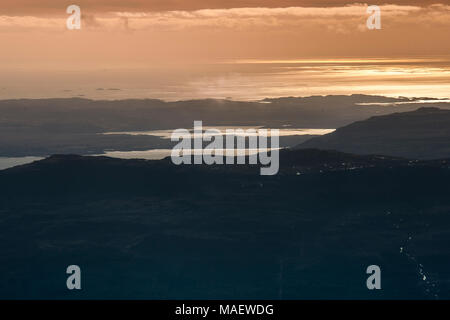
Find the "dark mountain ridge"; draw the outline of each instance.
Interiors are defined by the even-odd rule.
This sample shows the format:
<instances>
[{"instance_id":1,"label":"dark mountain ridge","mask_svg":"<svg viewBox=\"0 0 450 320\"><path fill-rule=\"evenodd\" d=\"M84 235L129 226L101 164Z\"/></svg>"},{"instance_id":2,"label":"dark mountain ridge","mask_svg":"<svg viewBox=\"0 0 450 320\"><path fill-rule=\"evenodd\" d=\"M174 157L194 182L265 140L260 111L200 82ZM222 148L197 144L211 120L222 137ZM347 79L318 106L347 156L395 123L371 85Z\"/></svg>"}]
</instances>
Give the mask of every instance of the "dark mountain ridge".
<instances>
[{"instance_id":1,"label":"dark mountain ridge","mask_svg":"<svg viewBox=\"0 0 450 320\"><path fill-rule=\"evenodd\" d=\"M281 172L275 176L260 176L258 168L251 166L174 166L169 159L158 161L129 160L59 155L27 165L0 171L0 298L72 299L77 298L188 299L203 298L290 299L307 298L423 299L450 298L450 248L450 169L447 161L417 161L378 156L360 156L317 150L283 151L280 156ZM66 289L66 266L77 263L82 269L82 291L73 292ZM366 267L373 264L382 267L382 291L369 291L366 287Z\"/></svg>"},{"instance_id":2,"label":"dark mountain ridge","mask_svg":"<svg viewBox=\"0 0 450 320\"><path fill-rule=\"evenodd\" d=\"M317 128L332 129L377 115L414 110L427 103L420 104L418 99L396 98L360 95L348 96L321 96L268 99L261 101L239 101L210 99L169 102L154 99L105 101L74 98L70 99L25 99L0 101L0 156L45 156L58 153L99 154L106 150L129 151L172 147L166 139L149 136L101 135L105 132L138 131L183 128L192 128L194 120L202 120L205 126L264 126L272 128ZM294 146L303 142L305 137L299 136L281 137L282 146ZM450 103L435 103L441 108L450 108ZM392 103L392 105L360 105L365 103Z\"/></svg>"},{"instance_id":3,"label":"dark mountain ridge","mask_svg":"<svg viewBox=\"0 0 450 320\"><path fill-rule=\"evenodd\" d=\"M359 154L381 154L416 159L437 159L450 157L450 111L432 107L424 107L414 111L372 117L366 120L358 121L338 129L334 132L320 137L313 138L301 144L295 148L315 148Z\"/></svg>"}]
</instances>

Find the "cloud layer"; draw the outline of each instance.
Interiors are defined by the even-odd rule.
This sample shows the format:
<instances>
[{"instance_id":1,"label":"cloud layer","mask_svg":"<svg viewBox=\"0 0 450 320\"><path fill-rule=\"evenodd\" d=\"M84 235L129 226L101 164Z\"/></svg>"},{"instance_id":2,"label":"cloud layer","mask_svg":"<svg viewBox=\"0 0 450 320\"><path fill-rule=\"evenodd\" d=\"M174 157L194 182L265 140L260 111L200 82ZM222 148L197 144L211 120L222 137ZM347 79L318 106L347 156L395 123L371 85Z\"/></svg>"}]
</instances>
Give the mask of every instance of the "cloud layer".
<instances>
[{"instance_id":1,"label":"cloud layer","mask_svg":"<svg viewBox=\"0 0 450 320\"><path fill-rule=\"evenodd\" d=\"M441 4L424 6L389 4L381 6L382 29L369 31L366 26L367 4L326 7L247 7L224 9L179 10L165 11L133 11L133 2L139 10L138 1L130 1L127 7L119 6L113 11L92 13L82 7L82 30L72 31L66 29L67 14L64 10L59 16L20 15L0 15L0 35L3 45L0 55L0 64L6 65L49 66L62 65L81 66L85 65L143 66L164 63L168 64L218 61L253 58L258 59L296 59L306 57L364 57L395 57L448 55L450 51L450 6Z\"/></svg>"},{"instance_id":2,"label":"cloud layer","mask_svg":"<svg viewBox=\"0 0 450 320\"><path fill-rule=\"evenodd\" d=\"M366 9L368 5L358 4L339 7L321 7L255 8L207 9L188 11L141 12L117 11L94 15L87 13L82 9L84 26L95 28L122 28L136 30L159 28L167 30L182 29L195 27L235 28L241 30L247 28L259 28L263 27L278 28L283 28L287 31L293 27L310 26L314 25L325 27L330 30L353 32L357 28L361 31L365 31L365 24L367 17ZM450 5L431 5L426 7L414 6L384 5L380 6L384 22L387 27L398 25L411 24L412 29L416 23L424 23L430 26L440 26L447 27L450 23ZM26 28L47 28L64 29L67 13L57 17L23 16L0 16L0 30Z\"/></svg>"},{"instance_id":3,"label":"cloud layer","mask_svg":"<svg viewBox=\"0 0 450 320\"><path fill-rule=\"evenodd\" d=\"M64 11L66 7L72 4L76 4L80 6L91 14L105 13L115 11L144 12L167 11L189 11L205 9L223 9L253 7L281 8L286 7L336 7L354 4L363 1L333 0L163 0L94 0L79 0L75 1L71 0L2 0L0 3L0 15L57 15ZM449 2L445 0L436 1L432 0L391 0L378 2L379 5L388 3L398 5L428 6L437 2L444 3Z\"/></svg>"}]
</instances>

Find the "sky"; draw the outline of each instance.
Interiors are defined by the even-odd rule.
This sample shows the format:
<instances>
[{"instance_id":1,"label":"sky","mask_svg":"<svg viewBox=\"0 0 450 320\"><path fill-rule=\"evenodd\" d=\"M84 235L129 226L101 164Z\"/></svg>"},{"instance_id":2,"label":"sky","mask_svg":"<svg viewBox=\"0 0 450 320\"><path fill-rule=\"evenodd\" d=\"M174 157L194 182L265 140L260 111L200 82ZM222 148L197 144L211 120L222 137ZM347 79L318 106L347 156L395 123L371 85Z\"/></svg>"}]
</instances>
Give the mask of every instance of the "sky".
<instances>
[{"instance_id":1,"label":"sky","mask_svg":"<svg viewBox=\"0 0 450 320\"><path fill-rule=\"evenodd\" d=\"M202 97L225 97L255 99L263 96L302 95L334 93L377 93L393 95L407 95L417 94L443 97L449 88L450 16L450 2L441 0L434 1L394 0L380 3L382 29L370 31L366 25L368 4L337 0L169 0L159 1L130 0L126 1L112 0L1 0L0 5L0 67L3 71L0 77L0 98L23 97L49 97L78 95L96 98L155 97L165 99L178 99ZM68 30L66 7L76 3L81 9L81 30Z\"/></svg>"}]
</instances>

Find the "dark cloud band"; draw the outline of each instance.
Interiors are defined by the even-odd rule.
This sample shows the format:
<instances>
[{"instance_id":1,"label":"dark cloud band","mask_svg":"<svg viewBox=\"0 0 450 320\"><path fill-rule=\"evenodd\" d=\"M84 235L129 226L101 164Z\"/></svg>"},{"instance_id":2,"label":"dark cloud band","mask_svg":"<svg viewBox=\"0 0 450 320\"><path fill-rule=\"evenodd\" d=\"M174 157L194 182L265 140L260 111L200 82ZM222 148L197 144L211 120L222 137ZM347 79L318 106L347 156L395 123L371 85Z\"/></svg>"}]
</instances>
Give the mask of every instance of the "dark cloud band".
<instances>
[{"instance_id":1,"label":"dark cloud band","mask_svg":"<svg viewBox=\"0 0 450 320\"><path fill-rule=\"evenodd\" d=\"M163 0L87 0L2 0L0 3L0 15L52 15L59 14L64 11L66 7L72 4L76 4L82 7L83 9L93 13L101 13L113 11L147 12L154 11L183 10L216 9L220 9L250 7L288 7L292 6L303 7L331 7L342 6L367 1L329 0ZM377 5L388 4L426 6L438 2L442 4L450 4L450 0L383 0L381 1L375 1ZM369 3L373 4L374 0Z\"/></svg>"}]
</instances>

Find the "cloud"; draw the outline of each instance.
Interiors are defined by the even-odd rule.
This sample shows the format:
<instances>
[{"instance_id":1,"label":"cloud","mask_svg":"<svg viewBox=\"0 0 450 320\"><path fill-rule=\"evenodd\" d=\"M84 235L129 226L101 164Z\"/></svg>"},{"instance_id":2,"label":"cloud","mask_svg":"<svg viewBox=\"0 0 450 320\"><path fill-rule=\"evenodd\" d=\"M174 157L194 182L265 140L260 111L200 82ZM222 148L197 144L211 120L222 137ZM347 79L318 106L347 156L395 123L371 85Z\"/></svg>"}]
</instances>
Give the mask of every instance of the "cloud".
<instances>
[{"instance_id":1,"label":"cloud","mask_svg":"<svg viewBox=\"0 0 450 320\"><path fill-rule=\"evenodd\" d=\"M82 12L84 27L91 28L122 29L142 30L149 29L176 30L192 28L232 28L241 30L252 28L277 28L289 31L298 26L318 26L331 31L344 32L357 30L366 32L365 23L367 15L366 11L367 5L361 4L354 4L340 7L296 7L280 8L255 7L223 9L204 9L192 11L182 11L146 12L118 11L94 15ZM450 25L450 6L444 5L431 5L426 7L395 5L380 5L384 26L410 23L414 25L418 22L425 23ZM49 28L62 29L65 25L65 18L55 17L47 18L27 16L0 16L0 29L11 28Z\"/></svg>"},{"instance_id":2,"label":"cloud","mask_svg":"<svg viewBox=\"0 0 450 320\"><path fill-rule=\"evenodd\" d=\"M69 65L75 68L103 65L108 66L159 66L165 63L169 65L233 59L295 59L305 57L390 57L441 55L447 55L450 50L448 39L450 27L450 5L439 5L419 6L390 4L381 6L382 30L369 31L366 26L367 15L365 4L354 4L345 6L321 7L289 7L285 8L253 7L240 8L160 11L119 10L100 13L82 10L82 30L71 31L66 29L66 20L69 15L64 12L60 15L51 17L35 16L16 16L0 15L0 33L5 45L0 52L0 63L6 66L24 64L38 66Z\"/></svg>"},{"instance_id":3,"label":"cloud","mask_svg":"<svg viewBox=\"0 0 450 320\"><path fill-rule=\"evenodd\" d=\"M131 12L150 12L173 11L192 11L204 9L219 9L264 7L269 8L302 7L339 7L356 3L362 1L336 0L163 0L94 0L77 0L76 4L80 6L91 14L104 14L112 11ZM58 15L62 13L68 5L74 4L72 0L2 0L0 3L0 14L7 15ZM433 0L392 0L383 2L396 5L415 6L428 6L437 2Z\"/></svg>"}]
</instances>

